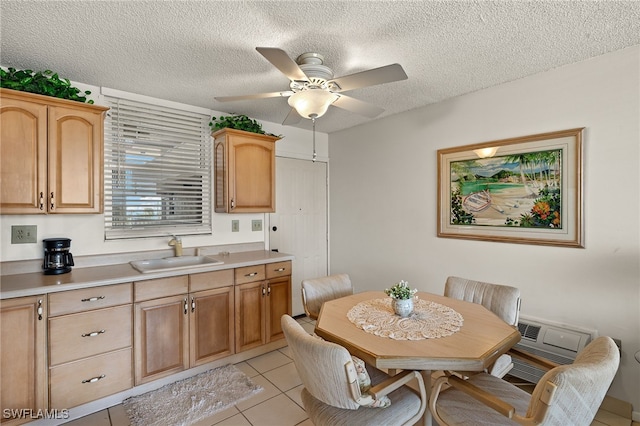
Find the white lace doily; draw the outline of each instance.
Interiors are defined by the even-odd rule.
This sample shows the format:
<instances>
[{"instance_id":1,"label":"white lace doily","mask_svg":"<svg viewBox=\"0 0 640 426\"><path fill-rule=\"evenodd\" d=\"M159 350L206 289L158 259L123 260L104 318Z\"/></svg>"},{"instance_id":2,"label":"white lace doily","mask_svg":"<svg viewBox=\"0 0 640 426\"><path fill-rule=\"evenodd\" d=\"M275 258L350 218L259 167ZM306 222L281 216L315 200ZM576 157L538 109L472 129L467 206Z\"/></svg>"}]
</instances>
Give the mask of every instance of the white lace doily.
<instances>
[{"instance_id":1,"label":"white lace doily","mask_svg":"<svg viewBox=\"0 0 640 426\"><path fill-rule=\"evenodd\" d=\"M451 308L437 303L420 299L414 300L414 310L408 317L403 318L395 314L392 305L392 299L390 298L376 299L360 302L347 312L348 319L358 327L368 333L397 340L421 340L429 338L436 338L448 336L458 332L463 323L463 316Z\"/></svg>"}]
</instances>

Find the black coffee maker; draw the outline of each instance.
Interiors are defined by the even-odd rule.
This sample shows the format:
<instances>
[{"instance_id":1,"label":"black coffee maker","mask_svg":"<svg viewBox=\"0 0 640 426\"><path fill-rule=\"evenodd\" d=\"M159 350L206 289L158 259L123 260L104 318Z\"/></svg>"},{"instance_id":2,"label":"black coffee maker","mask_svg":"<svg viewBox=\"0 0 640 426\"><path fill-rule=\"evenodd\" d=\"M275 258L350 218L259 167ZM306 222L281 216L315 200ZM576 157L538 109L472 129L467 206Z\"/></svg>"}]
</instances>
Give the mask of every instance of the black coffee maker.
<instances>
[{"instance_id":1,"label":"black coffee maker","mask_svg":"<svg viewBox=\"0 0 640 426\"><path fill-rule=\"evenodd\" d=\"M74 266L73 255L69 252L71 239L65 238L49 238L43 240L44 252L44 258L43 267L45 275L54 275L67 273L71 271L71 266Z\"/></svg>"}]
</instances>

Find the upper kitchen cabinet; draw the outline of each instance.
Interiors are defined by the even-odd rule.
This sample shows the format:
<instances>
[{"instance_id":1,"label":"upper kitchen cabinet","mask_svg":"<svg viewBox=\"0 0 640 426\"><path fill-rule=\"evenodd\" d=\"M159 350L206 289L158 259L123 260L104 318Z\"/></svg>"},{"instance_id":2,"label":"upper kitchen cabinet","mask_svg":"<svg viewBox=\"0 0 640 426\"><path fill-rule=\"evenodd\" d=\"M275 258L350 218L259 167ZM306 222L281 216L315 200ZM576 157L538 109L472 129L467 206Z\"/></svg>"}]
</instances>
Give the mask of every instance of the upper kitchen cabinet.
<instances>
[{"instance_id":1,"label":"upper kitchen cabinet","mask_svg":"<svg viewBox=\"0 0 640 426\"><path fill-rule=\"evenodd\" d=\"M104 129L103 125L104 113L108 108L62 99L6 89L0 89L0 133L1 137L0 164L0 214L91 213L101 213L103 205L103 178L102 165Z\"/></svg>"},{"instance_id":2,"label":"upper kitchen cabinet","mask_svg":"<svg viewBox=\"0 0 640 426\"><path fill-rule=\"evenodd\" d=\"M275 212L275 143L278 137L227 128L214 132L215 212L223 213L242 213Z\"/></svg>"}]
</instances>

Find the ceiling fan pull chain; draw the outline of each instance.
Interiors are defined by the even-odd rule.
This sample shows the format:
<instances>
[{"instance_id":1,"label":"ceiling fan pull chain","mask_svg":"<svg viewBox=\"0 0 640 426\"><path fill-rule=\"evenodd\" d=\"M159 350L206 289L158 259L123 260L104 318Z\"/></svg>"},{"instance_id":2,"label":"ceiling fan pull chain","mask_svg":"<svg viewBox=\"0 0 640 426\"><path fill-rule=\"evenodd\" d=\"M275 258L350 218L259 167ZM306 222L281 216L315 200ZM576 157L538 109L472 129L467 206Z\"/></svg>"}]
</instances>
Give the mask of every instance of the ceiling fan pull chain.
<instances>
[{"instance_id":1,"label":"ceiling fan pull chain","mask_svg":"<svg viewBox=\"0 0 640 426\"><path fill-rule=\"evenodd\" d=\"M313 151L312 162L316 162L316 158L317 156L316 152L315 133L315 122L316 118L314 117L312 118L313 134Z\"/></svg>"}]
</instances>

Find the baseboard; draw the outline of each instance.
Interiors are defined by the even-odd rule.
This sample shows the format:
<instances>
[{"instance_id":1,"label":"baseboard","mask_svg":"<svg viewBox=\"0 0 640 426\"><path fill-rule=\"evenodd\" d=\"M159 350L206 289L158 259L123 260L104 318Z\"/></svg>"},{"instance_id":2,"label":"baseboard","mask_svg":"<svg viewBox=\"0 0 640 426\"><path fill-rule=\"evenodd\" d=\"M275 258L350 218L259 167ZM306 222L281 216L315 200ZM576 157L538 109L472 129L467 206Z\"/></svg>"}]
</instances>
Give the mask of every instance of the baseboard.
<instances>
[{"instance_id":1,"label":"baseboard","mask_svg":"<svg viewBox=\"0 0 640 426\"><path fill-rule=\"evenodd\" d=\"M633 411L632 414L632 420L635 422L640 422L640 412L638 411Z\"/></svg>"}]
</instances>

